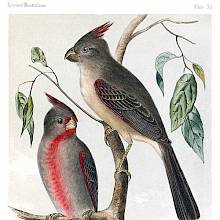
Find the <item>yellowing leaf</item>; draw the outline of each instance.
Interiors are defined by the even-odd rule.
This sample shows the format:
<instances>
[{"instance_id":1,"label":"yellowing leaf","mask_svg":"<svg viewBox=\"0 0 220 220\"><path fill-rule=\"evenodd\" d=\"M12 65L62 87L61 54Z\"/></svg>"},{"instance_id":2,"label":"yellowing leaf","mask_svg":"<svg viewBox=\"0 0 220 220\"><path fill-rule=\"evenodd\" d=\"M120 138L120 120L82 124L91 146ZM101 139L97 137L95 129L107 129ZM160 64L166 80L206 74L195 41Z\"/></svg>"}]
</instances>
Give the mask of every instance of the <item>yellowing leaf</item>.
<instances>
[{"instance_id":1,"label":"yellowing leaf","mask_svg":"<svg viewBox=\"0 0 220 220\"><path fill-rule=\"evenodd\" d=\"M195 72L202 81L203 81L204 87L205 89L205 75L204 71L200 65L194 63L193 66L193 68Z\"/></svg>"}]
</instances>

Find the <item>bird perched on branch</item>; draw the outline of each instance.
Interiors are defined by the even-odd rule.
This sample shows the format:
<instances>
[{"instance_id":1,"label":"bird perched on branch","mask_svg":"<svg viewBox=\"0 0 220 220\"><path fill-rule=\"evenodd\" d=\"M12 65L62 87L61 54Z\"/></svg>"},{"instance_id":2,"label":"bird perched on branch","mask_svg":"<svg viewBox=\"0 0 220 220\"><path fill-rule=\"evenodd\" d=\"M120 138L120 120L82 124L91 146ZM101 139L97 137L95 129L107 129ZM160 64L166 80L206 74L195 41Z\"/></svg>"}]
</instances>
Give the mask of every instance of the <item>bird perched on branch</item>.
<instances>
[{"instance_id":1,"label":"bird perched on branch","mask_svg":"<svg viewBox=\"0 0 220 220\"><path fill-rule=\"evenodd\" d=\"M111 56L107 42L102 37L112 24L108 22L91 31L78 40L76 44L66 52L65 57L69 61L78 63L80 70L80 78L81 92L86 102L96 113L100 117L108 124L119 133L128 144L124 157L116 171L121 172L121 166L129 151L134 140L145 142L153 146L163 161L168 178L172 194L177 215L180 220L191 220L198 219L200 216L198 208L187 182L181 169L172 147L164 127L162 120L150 94L136 76L119 63Z\"/></svg>"},{"instance_id":2,"label":"bird perched on branch","mask_svg":"<svg viewBox=\"0 0 220 220\"><path fill-rule=\"evenodd\" d=\"M38 150L38 166L43 183L52 201L58 212L66 216L70 219L80 217L89 210L93 211L97 211L98 201L98 184L96 168L92 155L87 147L76 135L77 121L76 115L74 113L70 108L60 101L48 94L46 94L49 101L53 106L46 115L44 121L44 132Z\"/></svg>"}]
</instances>

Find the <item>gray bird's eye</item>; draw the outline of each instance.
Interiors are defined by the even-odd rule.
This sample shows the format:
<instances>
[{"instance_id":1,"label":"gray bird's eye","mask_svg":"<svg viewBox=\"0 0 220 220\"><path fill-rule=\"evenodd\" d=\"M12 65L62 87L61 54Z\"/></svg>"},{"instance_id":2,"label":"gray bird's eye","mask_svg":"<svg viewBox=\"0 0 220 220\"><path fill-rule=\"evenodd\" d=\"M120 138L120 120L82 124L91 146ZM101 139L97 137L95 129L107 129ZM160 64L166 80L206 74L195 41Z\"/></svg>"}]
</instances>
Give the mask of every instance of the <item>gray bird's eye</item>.
<instances>
[{"instance_id":1,"label":"gray bird's eye","mask_svg":"<svg viewBox=\"0 0 220 220\"><path fill-rule=\"evenodd\" d=\"M58 124L62 124L63 123L63 119L62 118L58 118L57 121Z\"/></svg>"},{"instance_id":2,"label":"gray bird's eye","mask_svg":"<svg viewBox=\"0 0 220 220\"><path fill-rule=\"evenodd\" d=\"M87 47L85 47L84 49L83 47L83 52L86 53L91 49Z\"/></svg>"}]
</instances>

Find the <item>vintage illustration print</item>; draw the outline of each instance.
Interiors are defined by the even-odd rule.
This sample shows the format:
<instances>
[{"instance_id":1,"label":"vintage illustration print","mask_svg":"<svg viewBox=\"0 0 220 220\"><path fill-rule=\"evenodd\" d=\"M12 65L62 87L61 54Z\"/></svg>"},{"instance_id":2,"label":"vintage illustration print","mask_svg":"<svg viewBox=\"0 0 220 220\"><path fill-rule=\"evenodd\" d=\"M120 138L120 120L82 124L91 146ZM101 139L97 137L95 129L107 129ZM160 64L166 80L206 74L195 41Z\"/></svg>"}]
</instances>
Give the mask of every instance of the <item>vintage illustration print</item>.
<instances>
[{"instance_id":1,"label":"vintage illustration print","mask_svg":"<svg viewBox=\"0 0 220 220\"><path fill-rule=\"evenodd\" d=\"M150 219L154 220L175 219L186 220L211 219L211 158L211 123L210 89L211 73L211 46L210 35L211 23L209 15L11 15L9 19L10 99L10 179L9 193L10 219L39 219L43 220L70 219Z\"/></svg>"}]
</instances>

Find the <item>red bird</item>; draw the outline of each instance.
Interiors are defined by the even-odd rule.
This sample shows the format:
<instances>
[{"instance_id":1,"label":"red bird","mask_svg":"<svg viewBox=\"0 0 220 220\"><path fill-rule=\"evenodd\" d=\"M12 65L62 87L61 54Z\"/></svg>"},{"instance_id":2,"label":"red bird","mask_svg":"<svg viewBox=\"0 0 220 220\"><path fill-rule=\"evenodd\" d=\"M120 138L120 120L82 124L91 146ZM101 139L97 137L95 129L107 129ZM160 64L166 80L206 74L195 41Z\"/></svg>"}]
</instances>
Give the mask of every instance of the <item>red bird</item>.
<instances>
[{"instance_id":1,"label":"red bird","mask_svg":"<svg viewBox=\"0 0 220 220\"><path fill-rule=\"evenodd\" d=\"M44 132L38 150L38 165L40 174L44 185L57 211L71 219L79 217L88 210L97 211L98 201L98 184L96 168L92 155L87 147L76 135L77 119L73 111L63 103L50 95L46 94L48 98L49 102L53 104L53 106L46 115L44 121Z\"/></svg>"}]
</instances>

